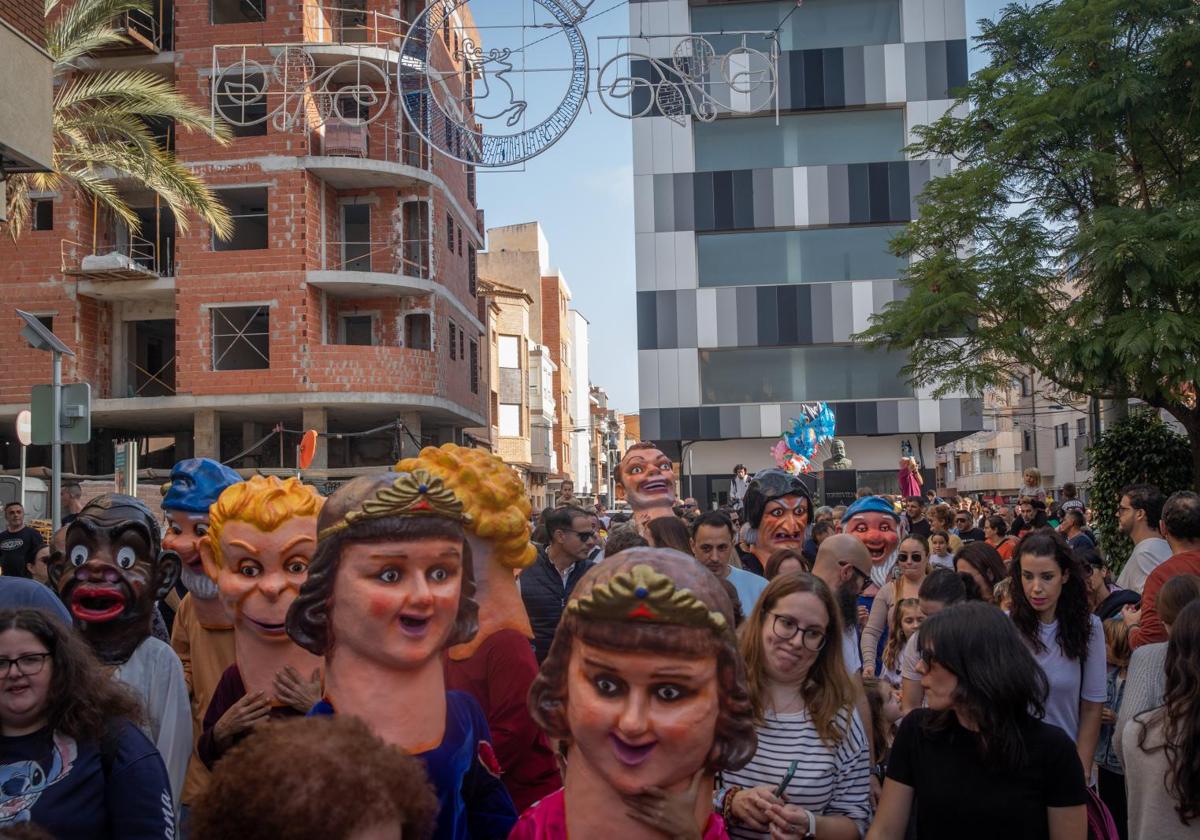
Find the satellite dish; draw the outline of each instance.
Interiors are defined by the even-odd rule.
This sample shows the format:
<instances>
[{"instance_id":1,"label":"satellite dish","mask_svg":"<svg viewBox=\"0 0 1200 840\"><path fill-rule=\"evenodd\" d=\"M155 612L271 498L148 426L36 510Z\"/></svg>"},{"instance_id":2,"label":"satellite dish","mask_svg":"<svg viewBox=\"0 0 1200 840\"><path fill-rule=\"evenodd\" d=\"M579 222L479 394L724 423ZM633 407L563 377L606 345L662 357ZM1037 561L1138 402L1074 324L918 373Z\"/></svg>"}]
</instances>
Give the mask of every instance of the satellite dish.
<instances>
[{"instance_id":1,"label":"satellite dish","mask_svg":"<svg viewBox=\"0 0 1200 840\"><path fill-rule=\"evenodd\" d=\"M308 468L311 464L315 456L318 437L318 432L315 430L309 430L304 433L299 449L299 457L298 468L302 470Z\"/></svg>"},{"instance_id":2,"label":"satellite dish","mask_svg":"<svg viewBox=\"0 0 1200 840\"><path fill-rule=\"evenodd\" d=\"M16 430L17 436L22 446L27 446L31 445L32 439L32 422L30 410L23 410L18 413L16 421Z\"/></svg>"}]
</instances>

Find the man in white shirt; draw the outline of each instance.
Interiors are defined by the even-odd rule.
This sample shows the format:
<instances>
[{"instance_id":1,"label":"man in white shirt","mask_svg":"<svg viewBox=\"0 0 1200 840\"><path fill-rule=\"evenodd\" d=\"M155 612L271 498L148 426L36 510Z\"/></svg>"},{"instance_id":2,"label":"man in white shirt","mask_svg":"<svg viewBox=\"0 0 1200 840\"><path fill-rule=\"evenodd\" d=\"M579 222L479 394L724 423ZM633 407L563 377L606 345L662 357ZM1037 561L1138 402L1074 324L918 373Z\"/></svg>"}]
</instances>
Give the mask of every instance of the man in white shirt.
<instances>
[{"instance_id":1,"label":"man in white shirt","mask_svg":"<svg viewBox=\"0 0 1200 840\"><path fill-rule=\"evenodd\" d=\"M1159 535L1159 522L1165 499L1158 488L1150 484L1133 484L1124 488L1117 509L1117 517L1120 530L1134 542L1134 549L1118 577L1117 586L1141 592L1147 579L1157 566L1169 559L1173 553L1168 543Z\"/></svg>"}]
</instances>

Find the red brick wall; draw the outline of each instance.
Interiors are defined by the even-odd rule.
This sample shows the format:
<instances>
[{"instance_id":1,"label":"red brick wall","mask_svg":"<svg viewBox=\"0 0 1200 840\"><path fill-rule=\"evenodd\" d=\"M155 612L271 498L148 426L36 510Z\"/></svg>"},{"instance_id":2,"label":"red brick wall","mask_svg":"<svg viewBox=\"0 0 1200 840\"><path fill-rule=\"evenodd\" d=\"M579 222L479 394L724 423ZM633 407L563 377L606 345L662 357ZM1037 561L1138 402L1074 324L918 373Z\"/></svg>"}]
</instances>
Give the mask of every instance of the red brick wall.
<instances>
[{"instance_id":1,"label":"red brick wall","mask_svg":"<svg viewBox=\"0 0 1200 840\"><path fill-rule=\"evenodd\" d=\"M44 8L43 0L5 0L0 6L0 19L6 22L17 31L39 46L45 47L45 36L43 12Z\"/></svg>"}]
</instances>

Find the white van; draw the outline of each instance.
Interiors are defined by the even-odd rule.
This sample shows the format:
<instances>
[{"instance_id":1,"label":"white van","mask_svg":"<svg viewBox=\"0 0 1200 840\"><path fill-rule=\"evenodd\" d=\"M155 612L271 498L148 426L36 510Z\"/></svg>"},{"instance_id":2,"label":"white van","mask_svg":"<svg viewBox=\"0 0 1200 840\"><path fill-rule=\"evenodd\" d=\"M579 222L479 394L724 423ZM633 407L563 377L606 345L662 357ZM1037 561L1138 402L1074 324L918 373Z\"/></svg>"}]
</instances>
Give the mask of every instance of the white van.
<instances>
[{"instance_id":1,"label":"white van","mask_svg":"<svg viewBox=\"0 0 1200 840\"><path fill-rule=\"evenodd\" d=\"M49 519L50 513L49 488L45 480L34 477L26 477L25 484L25 519L27 523L36 519ZM0 503L6 505L11 502L21 500L20 476L11 475L0 475Z\"/></svg>"}]
</instances>

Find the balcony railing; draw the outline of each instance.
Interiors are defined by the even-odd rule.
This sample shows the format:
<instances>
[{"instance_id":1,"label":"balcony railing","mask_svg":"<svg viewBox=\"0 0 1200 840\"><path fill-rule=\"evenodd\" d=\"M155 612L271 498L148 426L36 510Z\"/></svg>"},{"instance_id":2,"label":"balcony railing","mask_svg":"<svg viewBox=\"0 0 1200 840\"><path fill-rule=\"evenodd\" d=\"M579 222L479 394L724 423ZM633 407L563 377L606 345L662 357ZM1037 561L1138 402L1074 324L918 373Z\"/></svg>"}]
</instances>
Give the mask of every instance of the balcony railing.
<instances>
[{"instance_id":1,"label":"balcony railing","mask_svg":"<svg viewBox=\"0 0 1200 840\"><path fill-rule=\"evenodd\" d=\"M161 23L164 12L161 3L154 3L157 13L138 10L133 10L121 13L113 22L113 28L127 36L130 43L115 47L111 51L143 50L157 53L164 48L164 33Z\"/></svg>"},{"instance_id":2,"label":"balcony railing","mask_svg":"<svg viewBox=\"0 0 1200 840\"><path fill-rule=\"evenodd\" d=\"M371 44L399 46L407 33L409 24L395 16L376 11L371 11L325 3L305 3L304 8L306 42L327 43Z\"/></svg>"},{"instance_id":3,"label":"balcony railing","mask_svg":"<svg viewBox=\"0 0 1200 840\"><path fill-rule=\"evenodd\" d=\"M159 255L155 243L131 234L125 242L116 245L98 248L70 240L63 240L61 244L61 269L65 275L100 280L144 280L172 274L171 258L173 254L172 242L168 239L164 244L163 254Z\"/></svg>"},{"instance_id":4,"label":"balcony railing","mask_svg":"<svg viewBox=\"0 0 1200 840\"><path fill-rule=\"evenodd\" d=\"M433 279L432 242L427 239L384 242L380 241L326 241L325 246L325 257L322 262L323 269L329 271L351 271L383 273L422 279Z\"/></svg>"},{"instance_id":5,"label":"balcony railing","mask_svg":"<svg viewBox=\"0 0 1200 840\"><path fill-rule=\"evenodd\" d=\"M394 125L381 119L373 122L353 121L336 118L326 121L321 129L321 151L323 155L377 160L410 166L427 171L431 170L432 162L429 147L416 131L408 130L397 130Z\"/></svg>"}]
</instances>

